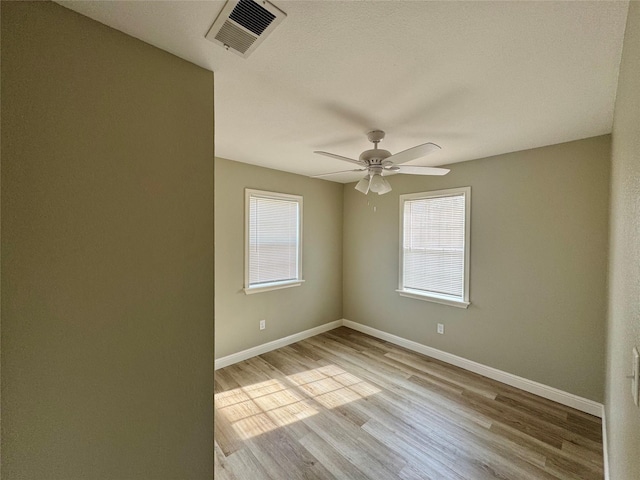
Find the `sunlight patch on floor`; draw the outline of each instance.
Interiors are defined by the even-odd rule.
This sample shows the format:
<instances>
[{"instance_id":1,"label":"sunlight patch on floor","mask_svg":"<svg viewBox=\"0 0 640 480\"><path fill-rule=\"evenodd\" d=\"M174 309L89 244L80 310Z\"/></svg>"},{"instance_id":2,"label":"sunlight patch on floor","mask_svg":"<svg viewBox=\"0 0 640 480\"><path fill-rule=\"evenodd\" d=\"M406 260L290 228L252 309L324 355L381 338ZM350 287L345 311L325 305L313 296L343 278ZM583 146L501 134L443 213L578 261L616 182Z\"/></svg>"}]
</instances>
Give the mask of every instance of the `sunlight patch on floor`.
<instances>
[{"instance_id":1,"label":"sunlight patch on floor","mask_svg":"<svg viewBox=\"0 0 640 480\"><path fill-rule=\"evenodd\" d=\"M216 408L232 426L237 435L245 440L290 424L319 413L320 407L335 408L380 392L379 389L334 365L330 365L287 376L286 380L273 379L215 394Z\"/></svg>"},{"instance_id":2,"label":"sunlight patch on floor","mask_svg":"<svg viewBox=\"0 0 640 480\"><path fill-rule=\"evenodd\" d=\"M317 402L327 408L332 408L346 404L380 392L381 391L366 382L334 365L330 365L288 376L287 378Z\"/></svg>"}]
</instances>

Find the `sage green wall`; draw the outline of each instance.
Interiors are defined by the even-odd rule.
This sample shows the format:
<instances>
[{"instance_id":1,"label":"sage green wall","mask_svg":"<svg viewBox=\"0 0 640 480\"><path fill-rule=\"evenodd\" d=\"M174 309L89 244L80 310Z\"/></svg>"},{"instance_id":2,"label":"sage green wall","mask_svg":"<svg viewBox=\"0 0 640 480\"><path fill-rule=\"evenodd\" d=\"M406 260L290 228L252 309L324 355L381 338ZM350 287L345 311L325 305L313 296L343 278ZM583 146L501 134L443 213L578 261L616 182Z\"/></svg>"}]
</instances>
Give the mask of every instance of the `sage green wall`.
<instances>
[{"instance_id":1,"label":"sage green wall","mask_svg":"<svg viewBox=\"0 0 640 480\"><path fill-rule=\"evenodd\" d=\"M342 237L343 185L228 160L216 158L215 171L215 210L216 284L215 307L216 359L342 318ZM247 295L243 292L244 273L244 188L248 188L303 195L303 277L305 281L301 286ZM259 322L263 318L268 323L265 330L259 331Z\"/></svg>"},{"instance_id":2,"label":"sage green wall","mask_svg":"<svg viewBox=\"0 0 640 480\"><path fill-rule=\"evenodd\" d=\"M596 401L603 400L609 172L610 136L603 136L451 165L451 173L442 177L390 176L393 191L385 195L362 195L349 184L344 186L344 314L345 318L532 380ZM399 194L471 186L471 233L470 296L472 304L467 310L400 296L394 291L398 287L399 237ZM445 323L445 335L436 334L437 322Z\"/></svg>"},{"instance_id":3,"label":"sage green wall","mask_svg":"<svg viewBox=\"0 0 640 480\"><path fill-rule=\"evenodd\" d=\"M634 405L630 391L630 380L625 377L631 373L631 354L633 345L640 349L640 115L640 2L632 1L629 8L615 108L612 141L611 221L609 280L609 308L607 344L606 420L611 480L637 480L640 476L640 409Z\"/></svg>"},{"instance_id":4,"label":"sage green wall","mask_svg":"<svg viewBox=\"0 0 640 480\"><path fill-rule=\"evenodd\" d=\"M51 2L2 2L2 118L2 245L2 479L112 479L211 479L213 472L213 74Z\"/></svg>"}]
</instances>

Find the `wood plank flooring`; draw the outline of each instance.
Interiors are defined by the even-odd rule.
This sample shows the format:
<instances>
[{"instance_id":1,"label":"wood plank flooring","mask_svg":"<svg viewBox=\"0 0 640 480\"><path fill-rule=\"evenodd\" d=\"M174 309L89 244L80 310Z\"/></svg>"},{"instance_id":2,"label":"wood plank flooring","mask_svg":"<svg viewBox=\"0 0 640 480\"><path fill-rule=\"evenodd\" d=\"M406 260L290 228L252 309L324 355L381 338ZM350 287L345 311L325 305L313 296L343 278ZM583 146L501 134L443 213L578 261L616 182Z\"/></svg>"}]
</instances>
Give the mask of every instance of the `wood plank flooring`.
<instances>
[{"instance_id":1,"label":"wood plank flooring","mask_svg":"<svg viewBox=\"0 0 640 480\"><path fill-rule=\"evenodd\" d=\"M216 371L215 378L215 478L219 480L245 480L350 479L401 480L568 479L592 480L604 478L600 419L344 327L340 328Z\"/></svg>"}]
</instances>

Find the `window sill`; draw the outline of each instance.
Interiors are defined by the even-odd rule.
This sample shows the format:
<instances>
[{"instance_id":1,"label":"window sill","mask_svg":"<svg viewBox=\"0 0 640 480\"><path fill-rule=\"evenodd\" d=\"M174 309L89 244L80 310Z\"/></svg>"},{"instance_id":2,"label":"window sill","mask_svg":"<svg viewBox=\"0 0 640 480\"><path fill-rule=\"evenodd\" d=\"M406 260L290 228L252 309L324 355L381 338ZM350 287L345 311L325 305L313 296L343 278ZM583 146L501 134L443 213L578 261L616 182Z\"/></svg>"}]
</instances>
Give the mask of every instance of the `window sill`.
<instances>
[{"instance_id":1,"label":"window sill","mask_svg":"<svg viewBox=\"0 0 640 480\"><path fill-rule=\"evenodd\" d=\"M468 302L451 297L443 296L438 296L436 295L423 293L416 290L411 290L407 289L405 290L399 289L395 290L400 294L400 296L417 299L430 302L438 303L459 308L467 309L471 302Z\"/></svg>"},{"instance_id":2,"label":"window sill","mask_svg":"<svg viewBox=\"0 0 640 480\"><path fill-rule=\"evenodd\" d=\"M290 280L292 281L275 282L267 284L260 286L248 287L243 289L246 295L281 289L300 286L305 280Z\"/></svg>"}]
</instances>

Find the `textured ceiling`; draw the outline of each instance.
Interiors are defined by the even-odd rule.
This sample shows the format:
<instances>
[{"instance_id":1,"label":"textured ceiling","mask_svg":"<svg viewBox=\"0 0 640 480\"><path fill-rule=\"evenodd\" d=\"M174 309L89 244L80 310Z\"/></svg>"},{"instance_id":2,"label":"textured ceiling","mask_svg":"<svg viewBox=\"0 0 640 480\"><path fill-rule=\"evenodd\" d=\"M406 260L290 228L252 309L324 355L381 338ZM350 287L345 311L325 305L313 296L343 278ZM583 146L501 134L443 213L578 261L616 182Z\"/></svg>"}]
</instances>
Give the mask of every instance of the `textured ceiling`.
<instances>
[{"instance_id":1,"label":"textured ceiling","mask_svg":"<svg viewBox=\"0 0 640 480\"><path fill-rule=\"evenodd\" d=\"M62 1L58 3L215 72L216 156L307 175L352 168L350 164L311 153L319 149L354 158L370 146L364 134L375 127L388 133L381 147L395 153L428 140L444 147L441 151L411 164L440 165L610 133L628 2L601 1L486 2L366 1L273 1L288 16L247 60L210 43L204 36L225 3L216 1ZM359 174L347 174L334 179L342 182L356 180Z\"/></svg>"}]
</instances>

